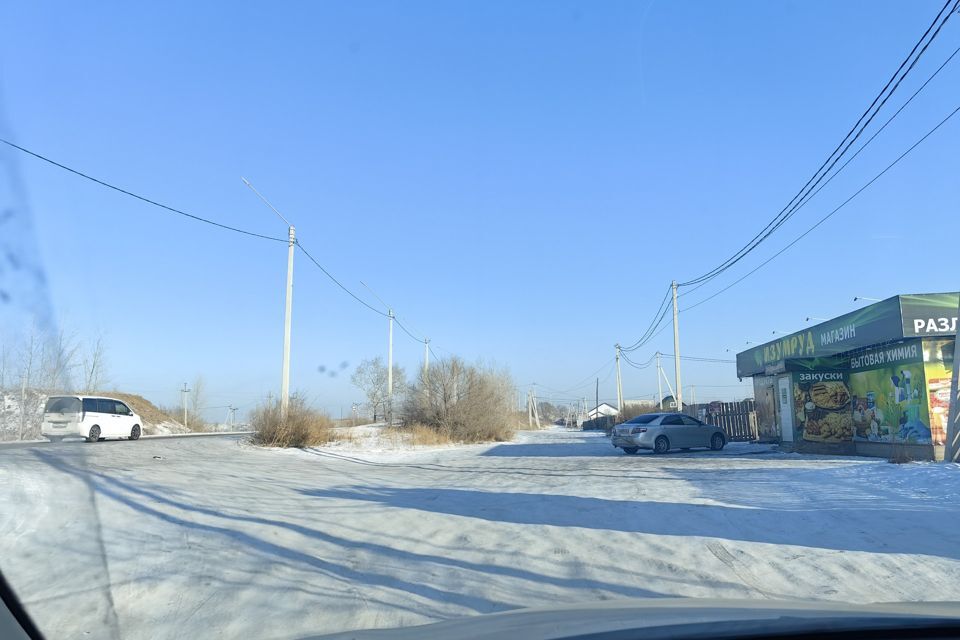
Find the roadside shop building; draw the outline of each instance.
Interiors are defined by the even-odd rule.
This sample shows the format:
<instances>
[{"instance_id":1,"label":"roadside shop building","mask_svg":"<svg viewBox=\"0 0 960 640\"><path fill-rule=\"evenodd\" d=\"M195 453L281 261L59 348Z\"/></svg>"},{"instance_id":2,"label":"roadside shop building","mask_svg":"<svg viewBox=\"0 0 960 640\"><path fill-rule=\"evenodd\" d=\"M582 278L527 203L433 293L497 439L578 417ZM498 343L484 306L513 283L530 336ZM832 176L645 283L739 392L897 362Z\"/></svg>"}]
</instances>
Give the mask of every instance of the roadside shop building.
<instances>
[{"instance_id":1,"label":"roadside shop building","mask_svg":"<svg viewBox=\"0 0 960 640\"><path fill-rule=\"evenodd\" d=\"M914 458L942 459L945 438L957 323L959 293L897 295L737 354L737 377L753 379L757 417L757 430L761 440L778 441L794 450L821 453L891 456L899 450Z\"/></svg>"}]
</instances>

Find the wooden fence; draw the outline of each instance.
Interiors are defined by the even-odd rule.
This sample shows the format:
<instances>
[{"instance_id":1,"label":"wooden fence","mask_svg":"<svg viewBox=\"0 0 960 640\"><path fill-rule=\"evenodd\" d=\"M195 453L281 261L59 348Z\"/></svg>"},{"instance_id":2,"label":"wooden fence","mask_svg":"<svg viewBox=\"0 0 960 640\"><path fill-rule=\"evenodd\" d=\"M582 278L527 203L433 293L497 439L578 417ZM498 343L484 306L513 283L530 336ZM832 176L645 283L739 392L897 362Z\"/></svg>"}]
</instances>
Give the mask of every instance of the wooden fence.
<instances>
[{"instance_id":1,"label":"wooden fence","mask_svg":"<svg viewBox=\"0 0 960 640\"><path fill-rule=\"evenodd\" d=\"M757 441L757 424L754 400L750 399L737 402L715 402L696 406L696 415L703 418L706 422L721 427L727 433L729 441Z\"/></svg>"}]
</instances>

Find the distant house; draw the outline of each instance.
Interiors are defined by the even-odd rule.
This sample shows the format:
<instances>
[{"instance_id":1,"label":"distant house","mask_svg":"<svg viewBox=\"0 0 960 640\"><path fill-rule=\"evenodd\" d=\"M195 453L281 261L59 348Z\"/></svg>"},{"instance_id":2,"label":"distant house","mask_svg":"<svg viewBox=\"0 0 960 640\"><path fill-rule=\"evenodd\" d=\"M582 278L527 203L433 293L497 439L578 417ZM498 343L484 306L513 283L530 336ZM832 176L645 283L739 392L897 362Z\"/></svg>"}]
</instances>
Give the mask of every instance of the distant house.
<instances>
[{"instance_id":1,"label":"distant house","mask_svg":"<svg viewBox=\"0 0 960 640\"><path fill-rule=\"evenodd\" d=\"M587 412L587 420L592 420L599 417L605 417L616 416L619 412L617 408L605 402L603 402Z\"/></svg>"},{"instance_id":2,"label":"distant house","mask_svg":"<svg viewBox=\"0 0 960 640\"><path fill-rule=\"evenodd\" d=\"M660 409L662 411L682 411L687 405L684 403L682 408L678 409L677 406L676 399L672 395L668 395L663 397Z\"/></svg>"}]
</instances>

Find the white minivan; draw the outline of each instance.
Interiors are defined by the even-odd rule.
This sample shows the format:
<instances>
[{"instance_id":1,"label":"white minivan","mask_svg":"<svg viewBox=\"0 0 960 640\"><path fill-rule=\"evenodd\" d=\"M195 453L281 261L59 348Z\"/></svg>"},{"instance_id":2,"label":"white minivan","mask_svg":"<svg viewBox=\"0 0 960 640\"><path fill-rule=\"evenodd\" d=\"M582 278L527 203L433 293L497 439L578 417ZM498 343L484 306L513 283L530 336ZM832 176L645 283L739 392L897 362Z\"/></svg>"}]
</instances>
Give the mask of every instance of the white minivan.
<instances>
[{"instance_id":1,"label":"white minivan","mask_svg":"<svg viewBox=\"0 0 960 640\"><path fill-rule=\"evenodd\" d=\"M132 440L139 440L142 430L142 422L139 416L122 401L104 397L78 396L50 396L46 402L41 430L43 436L55 442L71 436L84 437L89 443L108 438L126 438Z\"/></svg>"}]
</instances>

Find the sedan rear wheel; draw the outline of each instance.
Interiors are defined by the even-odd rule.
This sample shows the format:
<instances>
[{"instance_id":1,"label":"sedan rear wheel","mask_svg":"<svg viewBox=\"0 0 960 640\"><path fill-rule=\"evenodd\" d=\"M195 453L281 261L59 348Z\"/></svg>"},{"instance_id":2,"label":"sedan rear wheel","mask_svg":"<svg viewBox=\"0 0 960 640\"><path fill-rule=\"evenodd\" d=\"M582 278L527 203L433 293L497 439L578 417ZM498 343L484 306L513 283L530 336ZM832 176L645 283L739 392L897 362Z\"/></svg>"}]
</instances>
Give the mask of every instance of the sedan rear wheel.
<instances>
[{"instance_id":1,"label":"sedan rear wheel","mask_svg":"<svg viewBox=\"0 0 960 640\"><path fill-rule=\"evenodd\" d=\"M662 454L668 452L670 448L669 439L665 436L659 436L655 441L654 449L654 453L658 454Z\"/></svg>"},{"instance_id":2,"label":"sedan rear wheel","mask_svg":"<svg viewBox=\"0 0 960 640\"><path fill-rule=\"evenodd\" d=\"M623 451L627 454L630 455L636 455L639 449L638 447L623 447Z\"/></svg>"},{"instance_id":3,"label":"sedan rear wheel","mask_svg":"<svg viewBox=\"0 0 960 640\"><path fill-rule=\"evenodd\" d=\"M722 450L725 445L725 439L723 435L719 433L717 433L712 436L710 443L710 449L717 451Z\"/></svg>"}]
</instances>

